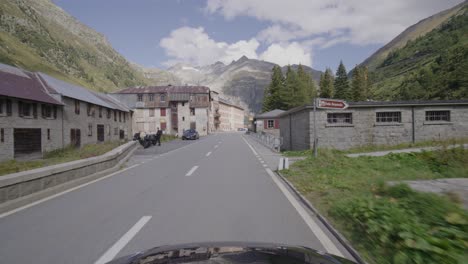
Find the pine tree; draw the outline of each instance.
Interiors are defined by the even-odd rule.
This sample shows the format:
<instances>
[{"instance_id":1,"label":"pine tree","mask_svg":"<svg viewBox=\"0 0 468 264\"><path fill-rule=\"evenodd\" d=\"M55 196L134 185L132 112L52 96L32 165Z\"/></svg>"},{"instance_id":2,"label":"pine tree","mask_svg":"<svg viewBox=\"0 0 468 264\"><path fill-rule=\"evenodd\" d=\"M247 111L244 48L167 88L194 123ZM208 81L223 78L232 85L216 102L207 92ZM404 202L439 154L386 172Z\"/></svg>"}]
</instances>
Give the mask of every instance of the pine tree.
<instances>
[{"instance_id":1,"label":"pine tree","mask_svg":"<svg viewBox=\"0 0 468 264\"><path fill-rule=\"evenodd\" d=\"M333 75L331 69L327 68L324 74L321 75L320 82L320 97L325 98L333 98L334 87L333 83L334 83L333 79Z\"/></svg>"},{"instance_id":2,"label":"pine tree","mask_svg":"<svg viewBox=\"0 0 468 264\"><path fill-rule=\"evenodd\" d=\"M289 64L286 72L285 83L284 88L282 94L281 92L281 97L286 109L290 109L294 107L298 106L297 98L296 96L298 83L296 71L295 73Z\"/></svg>"},{"instance_id":3,"label":"pine tree","mask_svg":"<svg viewBox=\"0 0 468 264\"><path fill-rule=\"evenodd\" d=\"M267 112L276 109L286 109L284 105L282 95L284 88L284 78L280 66L275 65L272 70L271 81L269 85L265 90L262 111Z\"/></svg>"},{"instance_id":4,"label":"pine tree","mask_svg":"<svg viewBox=\"0 0 468 264\"><path fill-rule=\"evenodd\" d=\"M305 72L302 66L303 65L299 65L297 71L297 88L294 95L295 99L296 106L301 106L306 104L310 104L310 94L309 89L311 78L309 74Z\"/></svg>"},{"instance_id":5,"label":"pine tree","mask_svg":"<svg viewBox=\"0 0 468 264\"><path fill-rule=\"evenodd\" d=\"M368 95L368 85L366 73L366 69L359 66L356 66L354 70L353 69L353 74L351 87L352 93L351 93L353 102L354 101L364 101L367 99Z\"/></svg>"},{"instance_id":6,"label":"pine tree","mask_svg":"<svg viewBox=\"0 0 468 264\"><path fill-rule=\"evenodd\" d=\"M350 90L349 83L345 66L344 66L342 61L340 61L340 63L336 73L335 82L334 80L335 93L334 97L338 99L349 100L351 96L350 95Z\"/></svg>"}]
</instances>

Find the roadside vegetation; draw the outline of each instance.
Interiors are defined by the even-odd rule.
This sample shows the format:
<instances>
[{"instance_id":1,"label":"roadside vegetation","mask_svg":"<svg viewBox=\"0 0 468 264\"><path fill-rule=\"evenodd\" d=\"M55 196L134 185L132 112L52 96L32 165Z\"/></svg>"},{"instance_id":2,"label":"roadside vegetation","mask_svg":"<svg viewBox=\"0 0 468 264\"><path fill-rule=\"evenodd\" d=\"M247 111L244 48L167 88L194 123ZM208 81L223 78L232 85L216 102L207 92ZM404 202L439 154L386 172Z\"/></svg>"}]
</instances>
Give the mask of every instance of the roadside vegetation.
<instances>
[{"instance_id":1,"label":"roadside vegetation","mask_svg":"<svg viewBox=\"0 0 468 264\"><path fill-rule=\"evenodd\" d=\"M117 147L123 143L119 141L114 141L112 142L106 142L98 144L93 144L85 145L80 148L69 147L62 149L56 150L46 153L42 159L27 161L12 160L0 162L0 176L3 175L19 172L47 166L83 159L101 155Z\"/></svg>"},{"instance_id":2,"label":"roadside vegetation","mask_svg":"<svg viewBox=\"0 0 468 264\"><path fill-rule=\"evenodd\" d=\"M161 137L161 142L166 142L171 141L177 139L177 137L173 135L167 135L163 134Z\"/></svg>"},{"instance_id":3,"label":"roadside vegetation","mask_svg":"<svg viewBox=\"0 0 468 264\"><path fill-rule=\"evenodd\" d=\"M451 145L464 144L468 144L468 138L462 138L458 139L436 140L431 140L418 142L414 143L403 143L395 145L367 145L359 147L352 148L344 151L339 151L344 154L359 153L363 153L379 151L383 151L405 149L409 148L432 147L446 147ZM297 151L284 151L282 154L287 157L296 157L312 155L314 150L310 149L309 150Z\"/></svg>"},{"instance_id":4,"label":"roadside vegetation","mask_svg":"<svg viewBox=\"0 0 468 264\"><path fill-rule=\"evenodd\" d=\"M310 156L293 164L289 170L285 170L284 174L309 201L340 230L369 263L466 263L468 244L468 212L462 209L458 203L458 199L452 195L444 196L413 191L406 184L399 184L391 187L384 183L391 181L416 180L443 178L468 177L468 150L461 148L456 148L422 153L391 154L381 157L369 157L347 158L342 151L320 150L317 159Z\"/></svg>"}]
</instances>

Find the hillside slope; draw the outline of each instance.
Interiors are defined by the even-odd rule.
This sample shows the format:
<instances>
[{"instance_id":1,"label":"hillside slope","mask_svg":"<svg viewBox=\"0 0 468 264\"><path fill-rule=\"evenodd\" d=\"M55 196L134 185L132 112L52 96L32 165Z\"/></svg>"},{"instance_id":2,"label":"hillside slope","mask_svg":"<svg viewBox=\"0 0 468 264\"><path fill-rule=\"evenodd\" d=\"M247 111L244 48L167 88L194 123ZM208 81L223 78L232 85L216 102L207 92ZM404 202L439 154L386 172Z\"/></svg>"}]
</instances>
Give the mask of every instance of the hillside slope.
<instances>
[{"instance_id":1,"label":"hillside slope","mask_svg":"<svg viewBox=\"0 0 468 264\"><path fill-rule=\"evenodd\" d=\"M61 79L93 89L103 91L112 91L119 87L138 85L149 83L142 73L132 68L125 58L113 49L104 36L84 25L49 0L0 0L0 62L20 67L33 71L41 71Z\"/></svg>"},{"instance_id":2,"label":"hillside slope","mask_svg":"<svg viewBox=\"0 0 468 264\"><path fill-rule=\"evenodd\" d=\"M361 66L367 66L369 70L373 70L385 60L389 53L405 46L408 41L412 41L428 33L438 27L445 22L451 17L459 12L467 3L466 1L456 6L441 12L422 20L416 24L411 26L404 31L387 44L378 50L367 59L361 63Z\"/></svg>"},{"instance_id":3,"label":"hillside slope","mask_svg":"<svg viewBox=\"0 0 468 264\"><path fill-rule=\"evenodd\" d=\"M468 76L467 72L468 66L468 5L466 1L464 6L439 26L430 32L408 43L404 46L389 53L383 61L370 74L371 85L374 92L374 99L386 100L411 99L453 99L468 98Z\"/></svg>"}]
</instances>

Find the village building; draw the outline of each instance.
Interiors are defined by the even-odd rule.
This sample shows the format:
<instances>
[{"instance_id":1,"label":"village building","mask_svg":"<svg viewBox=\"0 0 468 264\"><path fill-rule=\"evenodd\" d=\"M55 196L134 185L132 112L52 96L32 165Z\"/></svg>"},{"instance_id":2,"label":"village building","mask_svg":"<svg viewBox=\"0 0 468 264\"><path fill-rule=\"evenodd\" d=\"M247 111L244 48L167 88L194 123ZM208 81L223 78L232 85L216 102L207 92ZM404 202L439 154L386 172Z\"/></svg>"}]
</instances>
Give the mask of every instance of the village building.
<instances>
[{"instance_id":1,"label":"village building","mask_svg":"<svg viewBox=\"0 0 468 264\"><path fill-rule=\"evenodd\" d=\"M107 95L89 91L85 88L67 83L42 73L34 73L0 63L0 161L21 158L41 158L44 153L72 145L78 147L82 145L108 141L128 139L131 132L131 111L127 108Z\"/></svg>"},{"instance_id":2,"label":"village building","mask_svg":"<svg viewBox=\"0 0 468 264\"><path fill-rule=\"evenodd\" d=\"M277 137L280 135L280 130L279 117L277 117L285 111L278 109L274 109L274 110L257 115L254 118L254 124L255 132L258 133L267 133Z\"/></svg>"},{"instance_id":3,"label":"village building","mask_svg":"<svg viewBox=\"0 0 468 264\"><path fill-rule=\"evenodd\" d=\"M236 131L240 128L245 128L244 119L245 121L245 114L243 108L224 99L219 98L219 118L220 122L219 124L218 131Z\"/></svg>"},{"instance_id":4,"label":"village building","mask_svg":"<svg viewBox=\"0 0 468 264\"><path fill-rule=\"evenodd\" d=\"M318 147L323 148L346 149L357 147L375 145L395 145L403 143L411 143L434 140L443 140L461 138L466 138L468 134L468 100L453 100L449 101L434 101L360 102L349 102L349 108L342 110L318 109L316 113L316 124L314 129L314 119L313 106L304 106L292 109L280 114L280 135L282 139L282 150L303 150L313 148L314 136L314 130L317 131Z\"/></svg>"},{"instance_id":5,"label":"village building","mask_svg":"<svg viewBox=\"0 0 468 264\"><path fill-rule=\"evenodd\" d=\"M110 95L134 111L133 128L134 133L142 132L151 133L155 133L159 127L164 133L174 135L181 136L185 130L192 129L196 129L201 136L208 134L211 101L209 88L204 86L167 86L158 86L136 87L127 88L113 93Z\"/></svg>"}]
</instances>

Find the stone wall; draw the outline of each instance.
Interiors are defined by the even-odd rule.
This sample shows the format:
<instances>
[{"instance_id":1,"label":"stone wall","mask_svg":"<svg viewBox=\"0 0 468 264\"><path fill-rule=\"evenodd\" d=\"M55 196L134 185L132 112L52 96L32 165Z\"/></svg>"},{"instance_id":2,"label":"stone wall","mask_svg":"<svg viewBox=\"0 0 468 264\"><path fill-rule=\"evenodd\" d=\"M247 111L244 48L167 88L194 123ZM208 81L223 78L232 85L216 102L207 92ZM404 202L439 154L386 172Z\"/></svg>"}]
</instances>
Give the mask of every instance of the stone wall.
<instances>
[{"instance_id":1,"label":"stone wall","mask_svg":"<svg viewBox=\"0 0 468 264\"><path fill-rule=\"evenodd\" d=\"M4 103L2 114L0 114L0 129L3 129L4 133L4 142L0 142L0 161L2 161L14 159L14 128L41 128L41 138L42 152L44 152L62 148L64 145L62 141L62 110L60 106L57 107L57 118L43 118L41 112L41 103L35 102L37 106L37 118L32 117L20 117L18 113L18 101L30 102L26 100L20 100L13 98L9 98L12 103L12 116L6 116L5 105ZM50 140L47 136L47 130L50 129Z\"/></svg>"},{"instance_id":2,"label":"stone wall","mask_svg":"<svg viewBox=\"0 0 468 264\"><path fill-rule=\"evenodd\" d=\"M351 107L345 110L318 110L316 127L319 147L342 149L347 149L355 147L373 145L392 145L431 140L440 140L467 137L468 133L468 106L459 105L443 106L415 106L356 107ZM281 117L280 124L280 133L283 138L283 150L300 150L312 148L314 136L314 120L312 107L303 109ZM375 121L377 112L401 112L401 122L389 123L380 123ZM438 111L445 110L450 111L451 118L450 122L444 121L426 121L426 111ZM328 113L352 113L352 123L327 123L327 117ZM413 110L414 112L414 132L413 129Z\"/></svg>"}]
</instances>

